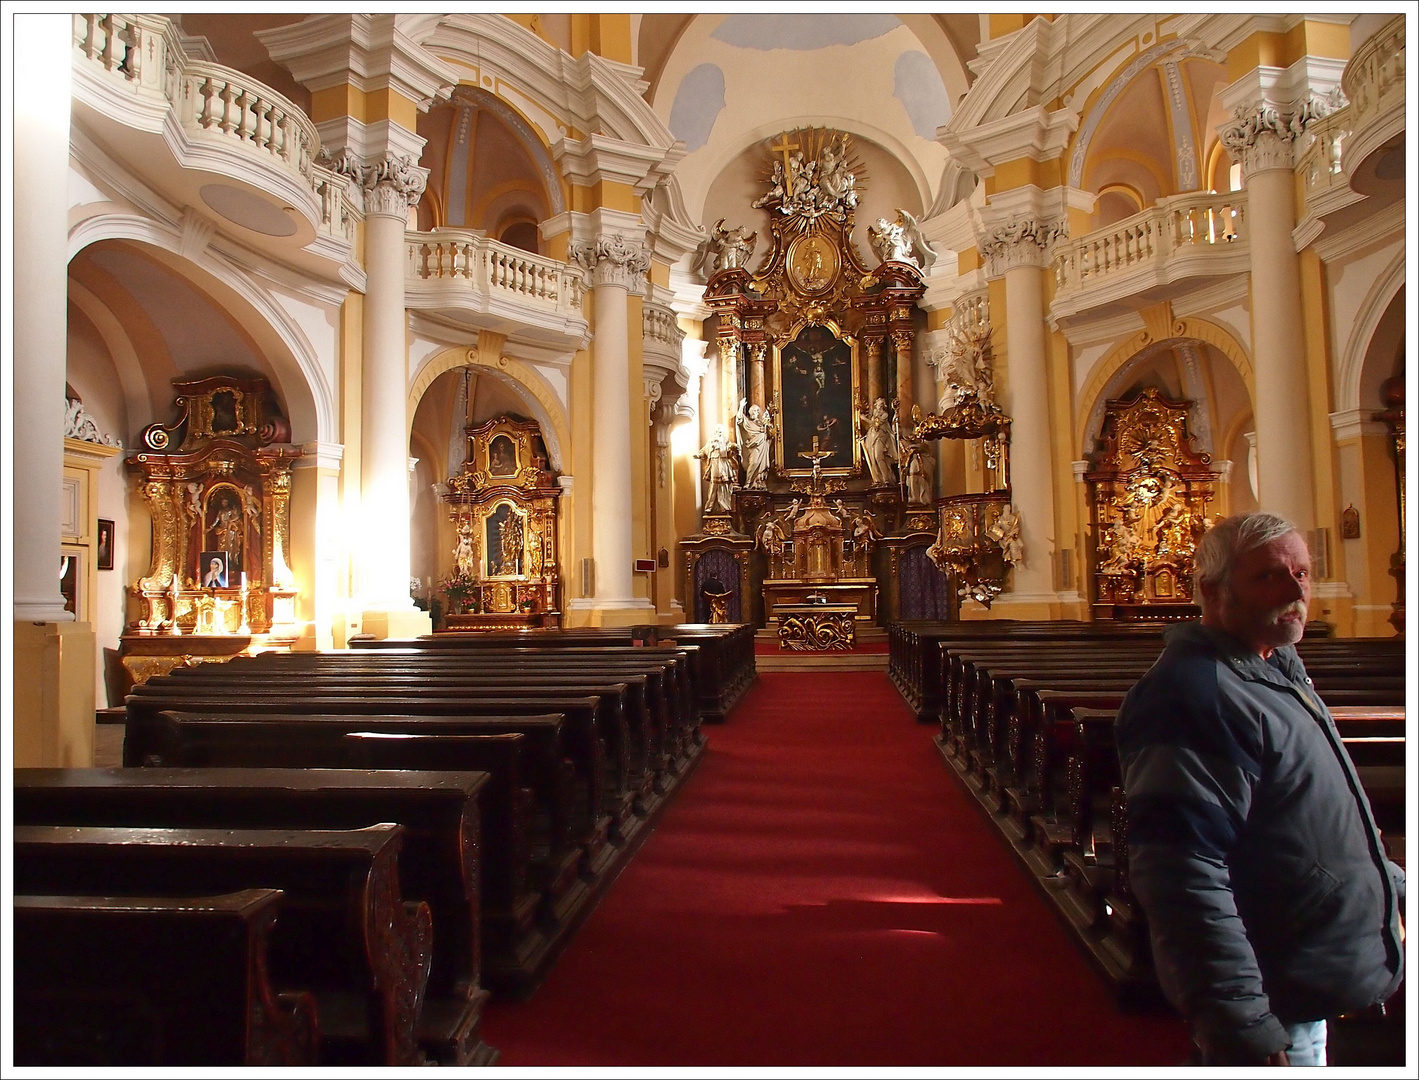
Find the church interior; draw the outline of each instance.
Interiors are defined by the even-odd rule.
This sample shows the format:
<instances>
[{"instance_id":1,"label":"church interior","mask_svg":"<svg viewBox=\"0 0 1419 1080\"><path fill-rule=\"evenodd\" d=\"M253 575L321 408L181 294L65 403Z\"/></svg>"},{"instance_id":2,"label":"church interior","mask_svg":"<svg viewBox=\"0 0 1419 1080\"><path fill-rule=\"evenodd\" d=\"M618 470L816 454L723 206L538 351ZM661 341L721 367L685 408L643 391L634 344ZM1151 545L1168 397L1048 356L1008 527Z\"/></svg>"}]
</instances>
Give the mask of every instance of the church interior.
<instances>
[{"instance_id":1,"label":"church interior","mask_svg":"<svg viewBox=\"0 0 1419 1080\"><path fill-rule=\"evenodd\" d=\"M367 768L485 770L483 912L459 963L442 953L439 900L382 909L415 952L434 910L428 1002L463 1010L442 1044L413 1037L423 988L401 967L359 1039L325 1003L283 998L262 1050L297 1060L323 1039L352 1062L490 1064L501 1031L506 1063L540 1063L498 1001L539 981L672 803L719 776L698 763L779 678L816 702L806 672L915 719L938 778L1028 880L1076 876L1078 888L1052 903L1114 986L1147 982L1123 886L1097 884L1111 807L1056 837L1009 800L1033 745L1005 720L968 720L950 695L950 643L1078 634L1119 659L1171 622L1196 617L1192 551L1217 519L1261 508L1284 516L1306 536L1314 571L1306 664L1367 663L1362 687L1335 686L1401 755L1364 764L1399 812L1386 832L1402 862L1408 305L1406 14L1354 14L235 13L24 15L15 21L14 222L11 701L13 773L147 766L334 764L313 749L262 760L280 714L360 715L340 751ZM53 818L55 792L31 794L34 829L101 823ZM504 784L531 808L505 826L487 807ZM248 897L222 915L265 926L276 902ZM384 751L371 735L480 741ZM191 828L257 821L250 785L231 822L194 815ZM398 846L361 839L372 881ZM457 726L495 701L503 728ZM414 737L385 714L439 716ZM566 758L540 757L555 713ZM1077 812L1082 780L1066 769L1058 783ZM551 668L523 646L555 637ZM659 643L681 659L622 655ZM37 853L35 881L64 878Z\"/></svg>"}]
</instances>

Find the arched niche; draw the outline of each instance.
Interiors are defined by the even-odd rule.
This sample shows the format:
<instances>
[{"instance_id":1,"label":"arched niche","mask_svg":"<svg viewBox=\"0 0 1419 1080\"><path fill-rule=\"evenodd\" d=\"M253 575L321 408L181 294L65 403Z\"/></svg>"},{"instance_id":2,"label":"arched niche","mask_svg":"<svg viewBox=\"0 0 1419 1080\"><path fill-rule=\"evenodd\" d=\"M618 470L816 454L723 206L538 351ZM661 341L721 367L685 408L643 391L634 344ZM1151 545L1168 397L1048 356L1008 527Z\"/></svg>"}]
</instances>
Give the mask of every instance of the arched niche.
<instances>
[{"instance_id":1,"label":"arched niche","mask_svg":"<svg viewBox=\"0 0 1419 1080\"><path fill-rule=\"evenodd\" d=\"M426 230L443 227L478 230L499 240L510 225L541 222L564 210L560 178L549 153L533 127L508 103L481 88L462 85L445 101L418 118L418 133L427 140L420 162L431 170L428 185L418 208L419 229ZM537 241L535 228L528 235L518 234L521 248Z\"/></svg>"}]
</instances>

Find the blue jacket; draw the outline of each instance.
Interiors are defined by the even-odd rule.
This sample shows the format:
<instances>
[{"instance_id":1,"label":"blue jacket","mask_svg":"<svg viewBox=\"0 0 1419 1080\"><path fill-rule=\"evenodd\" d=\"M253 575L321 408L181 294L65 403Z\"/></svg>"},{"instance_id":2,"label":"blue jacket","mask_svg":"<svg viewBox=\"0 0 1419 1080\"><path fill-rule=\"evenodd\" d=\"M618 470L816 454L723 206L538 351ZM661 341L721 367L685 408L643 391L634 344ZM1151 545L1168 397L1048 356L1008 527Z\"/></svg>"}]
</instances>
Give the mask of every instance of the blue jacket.
<instances>
[{"instance_id":1,"label":"blue jacket","mask_svg":"<svg viewBox=\"0 0 1419 1080\"><path fill-rule=\"evenodd\" d=\"M1198 1044L1235 1061L1259 1059L1288 1046L1284 1025L1323 1019L1383 1002L1399 987L1403 965L1398 912L1404 886L1402 870L1386 859L1369 804L1331 717L1315 692L1294 647L1284 647L1265 660L1229 635L1194 623L1170 629L1162 656L1126 697L1115 726L1128 804L1128 858L1132 887L1148 918L1159 985L1192 1025Z\"/></svg>"}]
</instances>

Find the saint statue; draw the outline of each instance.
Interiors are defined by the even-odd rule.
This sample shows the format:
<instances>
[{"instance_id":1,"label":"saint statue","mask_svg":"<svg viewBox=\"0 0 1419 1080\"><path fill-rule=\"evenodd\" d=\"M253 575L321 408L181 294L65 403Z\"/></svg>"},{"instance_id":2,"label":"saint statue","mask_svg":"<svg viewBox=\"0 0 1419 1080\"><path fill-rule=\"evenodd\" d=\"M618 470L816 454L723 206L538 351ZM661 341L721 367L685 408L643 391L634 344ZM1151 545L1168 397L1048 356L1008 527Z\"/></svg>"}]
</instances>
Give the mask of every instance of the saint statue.
<instances>
[{"instance_id":1,"label":"saint statue","mask_svg":"<svg viewBox=\"0 0 1419 1080\"><path fill-rule=\"evenodd\" d=\"M893 465L898 457L895 438L885 399L879 397L873 404L869 414L857 413L864 429L860 441L873 485L890 485L895 483Z\"/></svg>"},{"instance_id":2,"label":"saint statue","mask_svg":"<svg viewBox=\"0 0 1419 1080\"><path fill-rule=\"evenodd\" d=\"M724 427L720 425L716 429L712 439L693 457L706 462L703 479L708 483L705 495L704 510L705 514L732 513L732 493L736 485L736 469L731 446L728 442Z\"/></svg>"},{"instance_id":3,"label":"saint statue","mask_svg":"<svg viewBox=\"0 0 1419 1080\"><path fill-rule=\"evenodd\" d=\"M773 422L774 409L770 405L761 413L758 405L747 405L747 399L742 399L736 417L740 436L745 474L744 489L764 489L766 476L770 465L772 441L777 430Z\"/></svg>"}]
</instances>

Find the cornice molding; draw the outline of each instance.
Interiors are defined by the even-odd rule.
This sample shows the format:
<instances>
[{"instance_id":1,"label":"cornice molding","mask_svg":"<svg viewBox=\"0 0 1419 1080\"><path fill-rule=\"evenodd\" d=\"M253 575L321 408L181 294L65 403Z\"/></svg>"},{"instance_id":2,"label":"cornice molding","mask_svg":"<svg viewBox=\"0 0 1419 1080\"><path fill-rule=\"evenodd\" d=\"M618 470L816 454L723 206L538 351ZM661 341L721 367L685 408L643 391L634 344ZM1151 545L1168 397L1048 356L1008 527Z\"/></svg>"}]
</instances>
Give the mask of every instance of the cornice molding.
<instances>
[{"instance_id":1,"label":"cornice molding","mask_svg":"<svg viewBox=\"0 0 1419 1080\"><path fill-rule=\"evenodd\" d=\"M434 102L447 97L460 80L456 69L420 47L401 27L409 17L396 14L339 14L310 15L301 22L254 33L275 62L286 68L296 80L312 91L351 85L364 92L391 90L414 102L421 111L427 111Z\"/></svg>"},{"instance_id":2,"label":"cornice molding","mask_svg":"<svg viewBox=\"0 0 1419 1080\"><path fill-rule=\"evenodd\" d=\"M601 135L593 134L581 140L561 139L552 145L551 154L567 180L576 186L589 187L598 183L611 182L633 187L637 195L643 195L663 180L683 155L683 147L667 151Z\"/></svg>"},{"instance_id":3,"label":"cornice molding","mask_svg":"<svg viewBox=\"0 0 1419 1080\"><path fill-rule=\"evenodd\" d=\"M293 462L293 468L297 470L306 469L317 469L333 472L339 472L342 464L345 448L343 443L312 441L301 444L302 456Z\"/></svg>"},{"instance_id":4,"label":"cornice molding","mask_svg":"<svg viewBox=\"0 0 1419 1080\"><path fill-rule=\"evenodd\" d=\"M1039 162L1057 158L1063 153L1079 123L1079 113L1067 108L1050 110L1041 105L996 120L983 123L963 132L954 130L949 125L941 130L939 140L951 154L980 176L991 176L997 165L1026 158Z\"/></svg>"},{"instance_id":5,"label":"cornice molding","mask_svg":"<svg viewBox=\"0 0 1419 1080\"><path fill-rule=\"evenodd\" d=\"M1314 248L1324 262L1331 263L1370 245L1392 239L1401 243L1405 242L1406 210L1405 200L1400 199L1373 213L1365 216L1349 227L1315 242Z\"/></svg>"},{"instance_id":6,"label":"cornice molding","mask_svg":"<svg viewBox=\"0 0 1419 1080\"><path fill-rule=\"evenodd\" d=\"M1378 409L1360 409L1356 408L1329 413L1329 420L1337 442L1344 442L1366 437L1390 438L1390 430L1386 424L1373 418Z\"/></svg>"}]
</instances>

